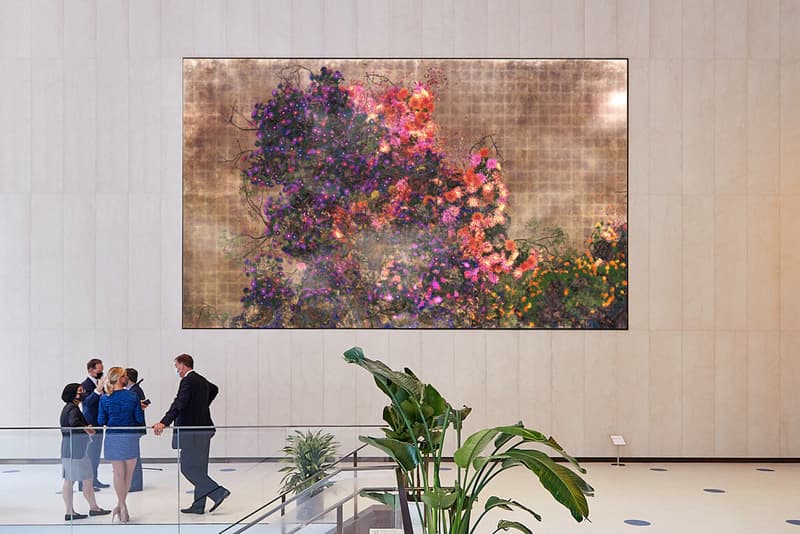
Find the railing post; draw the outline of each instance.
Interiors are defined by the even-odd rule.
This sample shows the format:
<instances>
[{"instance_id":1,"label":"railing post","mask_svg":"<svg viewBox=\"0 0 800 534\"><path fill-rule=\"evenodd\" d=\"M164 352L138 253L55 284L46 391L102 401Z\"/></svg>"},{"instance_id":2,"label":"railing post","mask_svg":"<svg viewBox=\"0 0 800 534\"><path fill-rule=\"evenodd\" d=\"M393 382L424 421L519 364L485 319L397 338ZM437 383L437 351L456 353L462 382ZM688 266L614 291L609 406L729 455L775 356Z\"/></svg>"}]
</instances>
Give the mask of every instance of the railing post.
<instances>
[{"instance_id":1,"label":"railing post","mask_svg":"<svg viewBox=\"0 0 800 534\"><path fill-rule=\"evenodd\" d=\"M281 496L281 511L280 515L285 517L285 515L286 493L284 492ZM282 534L286 534L286 525L284 521L281 521L281 532Z\"/></svg>"},{"instance_id":2,"label":"railing post","mask_svg":"<svg viewBox=\"0 0 800 534\"><path fill-rule=\"evenodd\" d=\"M341 503L337 508L336 531L337 534L343 534L343 509Z\"/></svg>"},{"instance_id":3,"label":"railing post","mask_svg":"<svg viewBox=\"0 0 800 534\"><path fill-rule=\"evenodd\" d=\"M358 450L356 449L353 454L353 465L354 469L353 474L354 474L354 478L358 478ZM358 494L353 499L353 514L354 520L358 520Z\"/></svg>"},{"instance_id":4,"label":"railing post","mask_svg":"<svg viewBox=\"0 0 800 534\"><path fill-rule=\"evenodd\" d=\"M398 491L398 495L400 503L403 528L404 534L413 534L413 528L411 522L407 493L406 491L404 477L402 470L398 467L396 470L396 475Z\"/></svg>"}]
</instances>

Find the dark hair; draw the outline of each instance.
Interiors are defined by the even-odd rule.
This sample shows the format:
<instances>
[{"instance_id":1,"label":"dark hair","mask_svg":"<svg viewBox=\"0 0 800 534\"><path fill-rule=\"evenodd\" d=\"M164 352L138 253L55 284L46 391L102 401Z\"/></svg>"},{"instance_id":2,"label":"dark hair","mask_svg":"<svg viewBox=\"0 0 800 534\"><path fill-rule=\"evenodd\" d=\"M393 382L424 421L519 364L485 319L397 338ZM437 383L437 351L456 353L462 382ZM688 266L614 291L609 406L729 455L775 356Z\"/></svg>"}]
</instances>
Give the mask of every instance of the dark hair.
<instances>
[{"instance_id":1,"label":"dark hair","mask_svg":"<svg viewBox=\"0 0 800 534\"><path fill-rule=\"evenodd\" d=\"M182 364L191 369L193 369L193 364L194 364L192 356L185 354L181 354L175 358L175 362Z\"/></svg>"},{"instance_id":2,"label":"dark hair","mask_svg":"<svg viewBox=\"0 0 800 534\"><path fill-rule=\"evenodd\" d=\"M98 364L102 364L102 360L101 360L97 358L91 358L87 363L87 371L90 371L94 369Z\"/></svg>"},{"instance_id":3,"label":"dark hair","mask_svg":"<svg viewBox=\"0 0 800 534\"><path fill-rule=\"evenodd\" d=\"M138 371L134 368L127 368L125 369L128 380L134 383L138 381Z\"/></svg>"},{"instance_id":4,"label":"dark hair","mask_svg":"<svg viewBox=\"0 0 800 534\"><path fill-rule=\"evenodd\" d=\"M79 388L80 388L80 384L76 383L68 383L64 388L61 395L61 399L66 403L70 403L74 400Z\"/></svg>"}]
</instances>

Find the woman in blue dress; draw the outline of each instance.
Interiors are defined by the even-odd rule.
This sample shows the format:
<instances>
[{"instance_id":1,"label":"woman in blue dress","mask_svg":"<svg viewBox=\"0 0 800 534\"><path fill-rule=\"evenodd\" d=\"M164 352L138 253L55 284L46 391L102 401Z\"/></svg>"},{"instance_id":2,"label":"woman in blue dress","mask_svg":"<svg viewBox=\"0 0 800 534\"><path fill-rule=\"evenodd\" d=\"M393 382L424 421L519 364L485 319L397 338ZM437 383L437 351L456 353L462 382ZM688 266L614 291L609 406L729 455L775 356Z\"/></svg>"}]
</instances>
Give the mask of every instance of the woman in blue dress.
<instances>
[{"instance_id":1,"label":"woman in blue dress","mask_svg":"<svg viewBox=\"0 0 800 534\"><path fill-rule=\"evenodd\" d=\"M110 427L106 432L104 447L106 460L112 462L114 490L117 496L117 505L113 510L112 523L116 516L126 524L130 519L126 503L136 461L139 456L139 439L142 433L141 429L116 429L112 427L144 427L145 423L143 411L139 400L135 393L125 389L128 380L125 368L113 367L108 372L105 386L106 394L99 401L98 423Z\"/></svg>"}]
</instances>

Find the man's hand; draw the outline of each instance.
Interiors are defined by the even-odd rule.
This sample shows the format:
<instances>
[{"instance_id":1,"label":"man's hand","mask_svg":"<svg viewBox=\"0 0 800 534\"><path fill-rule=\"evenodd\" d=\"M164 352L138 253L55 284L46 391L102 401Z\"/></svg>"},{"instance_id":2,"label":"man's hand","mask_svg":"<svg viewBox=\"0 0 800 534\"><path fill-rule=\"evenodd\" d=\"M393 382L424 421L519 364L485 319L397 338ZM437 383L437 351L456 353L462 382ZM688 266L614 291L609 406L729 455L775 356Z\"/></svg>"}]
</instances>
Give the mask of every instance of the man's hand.
<instances>
[{"instance_id":1,"label":"man's hand","mask_svg":"<svg viewBox=\"0 0 800 534\"><path fill-rule=\"evenodd\" d=\"M105 392L106 386L108 382L108 375L105 375L99 380L97 385L96 392L100 395L102 396Z\"/></svg>"},{"instance_id":2,"label":"man's hand","mask_svg":"<svg viewBox=\"0 0 800 534\"><path fill-rule=\"evenodd\" d=\"M163 423L159 422L155 424L152 426L154 433L156 436L160 436L162 433L165 426Z\"/></svg>"}]
</instances>

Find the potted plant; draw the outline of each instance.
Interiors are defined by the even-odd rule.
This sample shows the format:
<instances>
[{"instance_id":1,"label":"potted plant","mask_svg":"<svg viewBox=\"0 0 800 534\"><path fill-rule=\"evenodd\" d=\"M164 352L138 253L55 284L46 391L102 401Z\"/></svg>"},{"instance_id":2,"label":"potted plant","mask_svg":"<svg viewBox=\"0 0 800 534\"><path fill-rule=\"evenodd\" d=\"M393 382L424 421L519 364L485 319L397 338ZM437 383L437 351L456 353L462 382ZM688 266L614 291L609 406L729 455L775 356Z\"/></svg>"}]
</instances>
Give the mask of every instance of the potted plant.
<instances>
[{"instance_id":1,"label":"potted plant","mask_svg":"<svg viewBox=\"0 0 800 534\"><path fill-rule=\"evenodd\" d=\"M417 488L423 505L416 504L426 534L471 534L476 532L481 521L491 509L511 510L515 508L531 514L539 522L542 517L529 507L513 499L493 496L483 499L482 510L476 508L479 498L489 482L497 475L509 469L522 468L535 475L556 500L566 507L577 522L588 518L587 496L593 496L594 489L579 476L586 472L553 438L519 424L484 429L474 433L461 443L462 422L472 410L467 407L455 411L432 385L423 383L407 368L402 372L392 370L382 362L366 358L361 347L353 347L344 353L345 360L363 368L372 374L377 385L392 401L383 411L385 437L360 436L360 440L379 448L394 460L404 475L408 486ZM440 475L445 434L451 426L456 433L457 447L453 457L457 467L456 478L452 486L443 486ZM493 532L512 530L531 534L531 529L519 521L500 520ZM537 446L557 452L576 470L556 462Z\"/></svg>"},{"instance_id":2,"label":"potted plant","mask_svg":"<svg viewBox=\"0 0 800 534\"><path fill-rule=\"evenodd\" d=\"M281 483L281 493L292 491L297 496L329 475L328 470L335 461L338 444L332 434L318 430L314 432L310 430L305 431L295 430L294 434L290 435L286 438L287 444L282 450L284 457L282 461L290 464L283 467L278 471L284 473ZM309 494L303 494L297 499L298 517L313 515L317 507L313 506L314 502L313 497L321 492L324 488L320 487Z\"/></svg>"}]
</instances>

